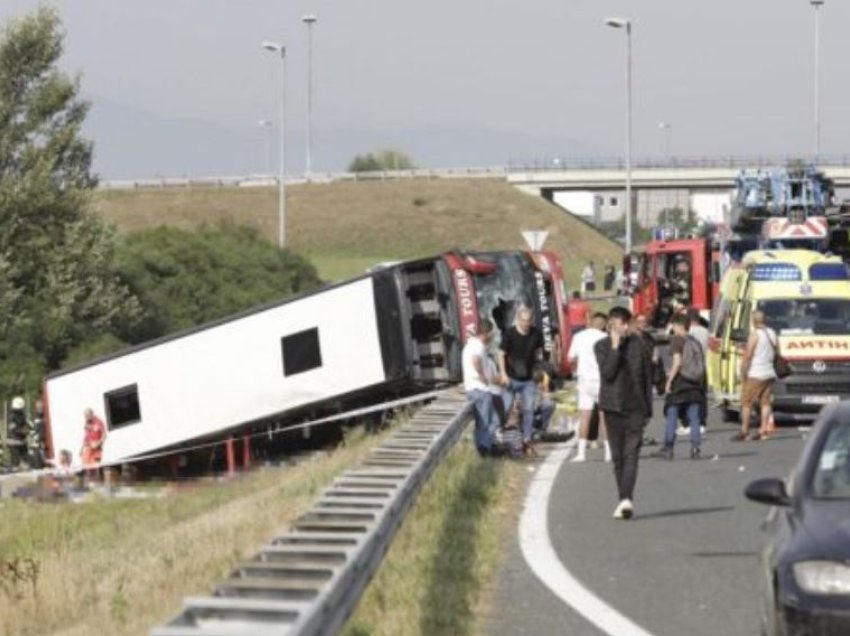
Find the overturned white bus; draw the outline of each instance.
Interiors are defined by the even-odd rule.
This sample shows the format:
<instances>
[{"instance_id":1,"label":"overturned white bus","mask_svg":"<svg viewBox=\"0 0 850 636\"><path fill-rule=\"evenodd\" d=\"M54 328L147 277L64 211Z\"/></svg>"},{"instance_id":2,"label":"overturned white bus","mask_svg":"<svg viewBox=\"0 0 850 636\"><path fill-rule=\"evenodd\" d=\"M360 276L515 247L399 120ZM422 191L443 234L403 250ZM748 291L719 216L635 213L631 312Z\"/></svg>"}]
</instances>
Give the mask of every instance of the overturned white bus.
<instances>
[{"instance_id":1,"label":"overturned white bus","mask_svg":"<svg viewBox=\"0 0 850 636\"><path fill-rule=\"evenodd\" d=\"M561 264L552 252L511 252L481 253L450 252L437 257L396 264L375 270L357 279L326 287L302 296L258 308L49 375L43 384L46 413L45 442L49 458L66 448L75 454L82 441L84 409L91 408L106 422L108 433L103 456L104 465L178 453L218 440L265 431L270 444L287 425L459 381L461 346L480 317L490 317L500 330L509 326L520 303L533 308L551 362L566 373L569 329L560 327L565 300Z\"/></svg>"}]
</instances>

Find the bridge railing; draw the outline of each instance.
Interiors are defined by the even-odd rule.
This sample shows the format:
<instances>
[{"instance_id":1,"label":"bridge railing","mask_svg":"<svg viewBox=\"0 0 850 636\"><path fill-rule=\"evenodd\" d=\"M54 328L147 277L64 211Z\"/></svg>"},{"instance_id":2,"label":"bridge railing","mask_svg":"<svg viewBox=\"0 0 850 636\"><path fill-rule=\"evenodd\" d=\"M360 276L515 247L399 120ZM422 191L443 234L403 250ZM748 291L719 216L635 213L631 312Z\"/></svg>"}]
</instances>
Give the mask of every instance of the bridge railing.
<instances>
[{"instance_id":1,"label":"bridge railing","mask_svg":"<svg viewBox=\"0 0 850 636\"><path fill-rule=\"evenodd\" d=\"M696 156L646 157L632 158L632 169L697 169L701 168L734 169L764 169L782 167L792 164L816 165L821 168L838 167L850 167L850 155L811 156L799 155L756 155L752 156L722 156L716 157ZM510 159L507 168L507 172L583 170L625 170L625 157L543 157L528 159Z\"/></svg>"}]
</instances>

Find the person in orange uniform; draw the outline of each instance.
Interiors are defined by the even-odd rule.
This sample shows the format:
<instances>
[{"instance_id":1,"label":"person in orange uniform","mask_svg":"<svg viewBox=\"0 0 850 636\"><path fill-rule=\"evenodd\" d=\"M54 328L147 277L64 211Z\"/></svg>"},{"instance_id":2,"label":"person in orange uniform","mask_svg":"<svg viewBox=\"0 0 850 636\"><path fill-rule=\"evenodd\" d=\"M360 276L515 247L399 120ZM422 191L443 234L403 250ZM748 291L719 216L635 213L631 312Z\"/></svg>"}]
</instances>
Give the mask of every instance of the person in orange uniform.
<instances>
[{"instance_id":1,"label":"person in orange uniform","mask_svg":"<svg viewBox=\"0 0 850 636\"><path fill-rule=\"evenodd\" d=\"M81 456L83 465L87 472L89 478L95 478L98 473L98 467L102 459L103 447L106 437L106 427L102 420L95 415L91 408L85 410L84 414L85 420L83 445L81 451Z\"/></svg>"},{"instance_id":2,"label":"person in orange uniform","mask_svg":"<svg viewBox=\"0 0 850 636\"><path fill-rule=\"evenodd\" d=\"M580 291L574 291L572 297L567 304L568 321L572 334L575 334L587 327L590 314L590 307L587 301L582 299Z\"/></svg>"}]
</instances>

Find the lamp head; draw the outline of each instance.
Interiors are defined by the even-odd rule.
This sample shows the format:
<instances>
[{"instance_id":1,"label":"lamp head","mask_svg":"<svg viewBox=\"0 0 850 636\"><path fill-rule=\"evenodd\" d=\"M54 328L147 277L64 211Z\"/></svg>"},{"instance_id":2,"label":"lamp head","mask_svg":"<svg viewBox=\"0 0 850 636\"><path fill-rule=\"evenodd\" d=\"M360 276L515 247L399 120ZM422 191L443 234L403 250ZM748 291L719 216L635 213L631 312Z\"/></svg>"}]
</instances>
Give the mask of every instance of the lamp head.
<instances>
[{"instance_id":1,"label":"lamp head","mask_svg":"<svg viewBox=\"0 0 850 636\"><path fill-rule=\"evenodd\" d=\"M279 43L270 41L262 41L262 47L266 50L273 52L278 52L281 54L281 58L285 56L285 46Z\"/></svg>"},{"instance_id":2,"label":"lamp head","mask_svg":"<svg viewBox=\"0 0 850 636\"><path fill-rule=\"evenodd\" d=\"M630 21L624 18L611 17L605 19L605 24L611 27L616 28L626 28L630 27Z\"/></svg>"},{"instance_id":3,"label":"lamp head","mask_svg":"<svg viewBox=\"0 0 850 636\"><path fill-rule=\"evenodd\" d=\"M302 21L310 26L311 25L317 22L317 16L313 14L309 14L302 17Z\"/></svg>"}]
</instances>

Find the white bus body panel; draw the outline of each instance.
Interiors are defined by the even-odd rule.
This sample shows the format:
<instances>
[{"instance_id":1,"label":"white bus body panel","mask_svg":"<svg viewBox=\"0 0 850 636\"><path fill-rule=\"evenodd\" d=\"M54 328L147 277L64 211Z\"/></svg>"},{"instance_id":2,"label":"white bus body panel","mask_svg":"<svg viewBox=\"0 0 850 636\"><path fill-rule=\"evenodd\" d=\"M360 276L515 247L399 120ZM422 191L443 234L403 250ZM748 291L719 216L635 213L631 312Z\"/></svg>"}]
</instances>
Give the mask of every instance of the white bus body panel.
<instances>
[{"instance_id":1,"label":"white bus body panel","mask_svg":"<svg viewBox=\"0 0 850 636\"><path fill-rule=\"evenodd\" d=\"M106 422L104 394L136 383L142 421L109 431L102 460L109 464L231 428L244 423L384 382L385 378L375 307L372 279L366 278L181 336L47 379L47 392L54 455L65 449L71 450L77 465L83 434L83 411L89 407ZM321 367L286 377L283 370L282 337L317 327L321 356Z\"/></svg>"}]
</instances>

